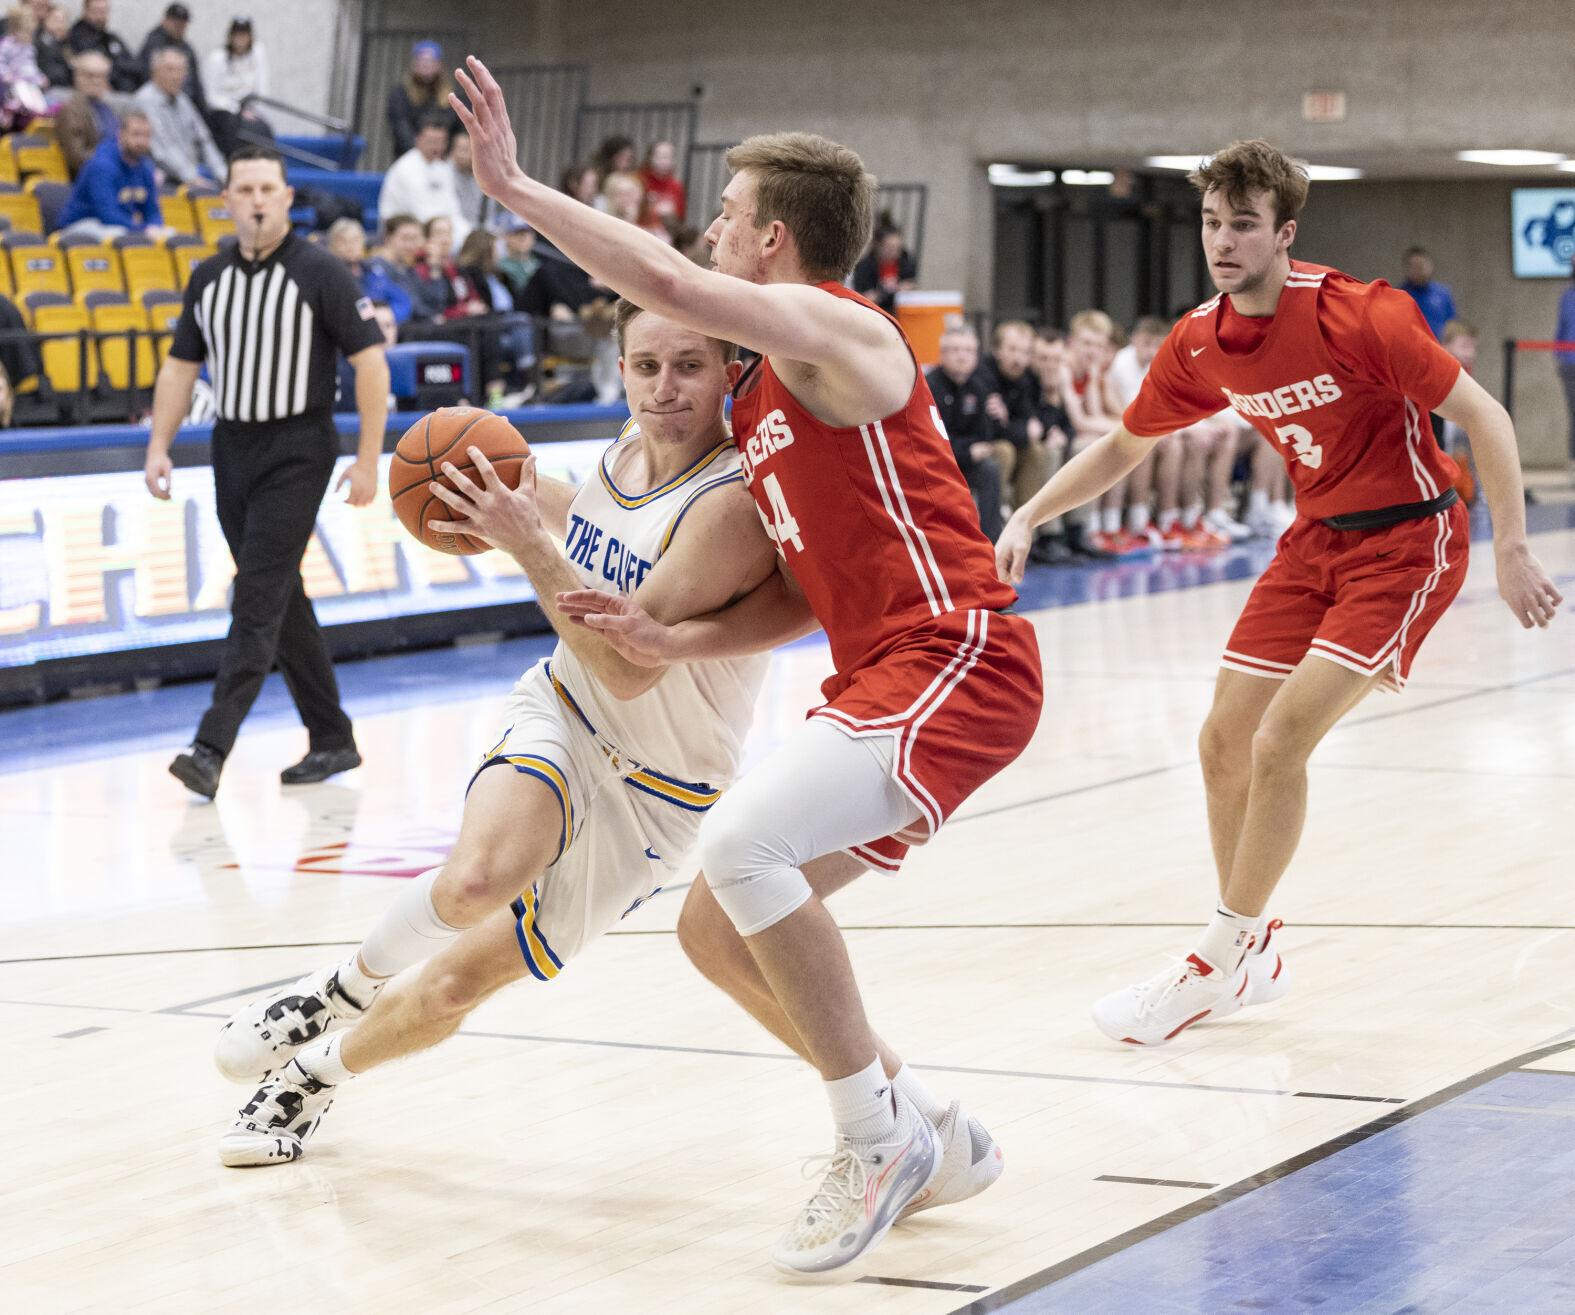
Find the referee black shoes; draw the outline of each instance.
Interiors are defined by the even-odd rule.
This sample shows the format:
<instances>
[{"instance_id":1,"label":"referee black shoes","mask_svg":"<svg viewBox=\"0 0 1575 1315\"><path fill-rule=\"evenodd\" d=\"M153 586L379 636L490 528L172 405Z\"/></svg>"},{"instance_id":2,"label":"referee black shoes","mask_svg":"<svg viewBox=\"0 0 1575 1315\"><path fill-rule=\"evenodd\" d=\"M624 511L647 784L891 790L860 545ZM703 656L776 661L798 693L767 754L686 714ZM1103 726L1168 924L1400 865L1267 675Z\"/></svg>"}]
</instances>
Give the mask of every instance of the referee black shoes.
<instances>
[{"instance_id":1,"label":"referee black shoes","mask_svg":"<svg viewBox=\"0 0 1575 1315\"><path fill-rule=\"evenodd\" d=\"M332 776L359 766L363 760L354 745L346 748L309 751L301 761L283 770L280 777L282 784L299 784L320 782Z\"/></svg>"},{"instance_id":2,"label":"referee black shoes","mask_svg":"<svg viewBox=\"0 0 1575 1315\"><path fill-rule=\"evenodd\" d=\"M224 759L215 749L201 742L194 742L189 748L176 756L167 769L190 790L209 799L215 796Z\"/></svg>"}]
</instances>

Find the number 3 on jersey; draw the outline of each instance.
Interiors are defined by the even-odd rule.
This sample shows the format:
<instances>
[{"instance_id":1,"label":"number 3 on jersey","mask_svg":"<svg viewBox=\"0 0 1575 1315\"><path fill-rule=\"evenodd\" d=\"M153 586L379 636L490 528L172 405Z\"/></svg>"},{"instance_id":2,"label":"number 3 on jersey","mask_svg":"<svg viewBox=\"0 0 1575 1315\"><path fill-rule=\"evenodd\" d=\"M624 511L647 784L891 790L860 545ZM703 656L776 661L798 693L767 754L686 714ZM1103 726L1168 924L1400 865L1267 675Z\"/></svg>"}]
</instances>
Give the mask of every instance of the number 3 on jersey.
<instances>
[{"instance_id":1,"label":"number 3 on jersey","mask_svg":"<svg viewBox=\"0 0 1575 1315\"><path fill-rule=\"evenodd\" d=\"M1276 427L1276 434L1280 441L1291 446L1300 462L1314 469L1321 467L1323 453L1321 445L1317 444L1312 433L1303 426L1293 424Z\"/></svg>"},{"instance_id":2,"label":"number 3 on jersey","mask_svg":"<svg viewBox=\"0 0 1575 1315\"><path fill-rule=\"evenodd\" d=\"M769 538L776 544L779 552L785 556L785 545L790 543L796 551L803 552L797 521L790 512L776 474L766 474L761 480L770 508L769 516L764 508L757 507Z\"/></svg>"}]
</instances>

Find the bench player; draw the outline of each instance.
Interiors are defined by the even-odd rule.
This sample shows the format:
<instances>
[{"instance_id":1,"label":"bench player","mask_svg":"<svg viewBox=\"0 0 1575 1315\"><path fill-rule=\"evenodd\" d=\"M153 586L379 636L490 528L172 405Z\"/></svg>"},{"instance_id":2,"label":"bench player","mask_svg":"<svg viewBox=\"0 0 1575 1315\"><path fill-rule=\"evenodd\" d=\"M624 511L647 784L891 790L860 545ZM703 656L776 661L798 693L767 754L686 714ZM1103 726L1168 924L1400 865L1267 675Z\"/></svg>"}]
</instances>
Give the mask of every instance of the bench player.
<instances>
[{"instance_id":1,"label":"bench player","mask_svg":"<svg viewBox=\"0 0 1575 1315\"><path fill-rule=\"evenodd\" d=\"M846 1265L882 1238L898 1214L927 1193L943 1153L934 1124L946 1112L906 1067L894 1072L865 1015L840 932L802 868L812 859L847 851L867 865L895 869L907 844L927 839L966 796L1018 755L1037 721L1043 682L1031 625L1007 612L1016 595L996 578L991 551L911 350L894 320L840 284L869 240L874 182L852 151L804 133L750 139L731 153L722 213L708 232L716 272L703 270L646 234L578 205L522 173L501 90L478 60L458 75L471 104L458 110L472 136L475 174L488 194L532 224L580 267L637 302L690 327L753 348L762 356L734 392L734 425L747 485L788 569L737 609L730 628L793 633L814 616L827 633L837 673L822 687L828 702L726 796L701 824L700 851L708 895L744 941L765 988L826 1083L838 1140L826 1178L775 1249L775 1263L792 1272L820 1272Z\"/></svg>"},{"instance_id":2,"label":"bench player","mask_svg":"<svg viewBox=\"0 0 1575 1315\"><path fill-rule=\"evenodd\" d=\"M1547 626L1562 598L1528 547L1515 436L1508 415L1437 343L1409 297L1381 282L1365 284L1338 271L1290 260L1290 249L1309 184L1304 169L1264 141L1234 142L1191 175L1202 196L1202 241L1218 294L1174 327L1119 426L1066 466L1010 523L996 550L1003 579L1020 579L1033 525L1099 494L1124 476L1159 437L1217 411L1222 397L1281 451L1296 490L1297 514L1229 637L1200 747L1221 900L1197 944L1180 966L1096 1002L1096 1025L1114 1040L1157 1045L1194 1023L1283 995L1288 981L1264 908L1295 850L1304 821L1307 757L1338 720L1376 687L1402 688L1419 646L1460 588L1467 561L1468 517L1452 486L1453 471L1432 441L1425 417L1434 410L1468 432L1491 507L1499 591L1522 626Z\"/></svg>"}]
</instances>

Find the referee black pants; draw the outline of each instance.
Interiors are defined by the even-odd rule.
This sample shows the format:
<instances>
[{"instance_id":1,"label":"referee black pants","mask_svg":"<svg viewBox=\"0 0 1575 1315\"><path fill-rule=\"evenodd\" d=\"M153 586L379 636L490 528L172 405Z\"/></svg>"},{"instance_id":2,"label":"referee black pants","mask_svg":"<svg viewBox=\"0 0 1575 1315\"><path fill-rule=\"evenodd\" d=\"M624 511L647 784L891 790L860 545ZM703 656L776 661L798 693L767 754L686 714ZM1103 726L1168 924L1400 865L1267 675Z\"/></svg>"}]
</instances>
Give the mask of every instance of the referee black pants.
<instances>
[{"instance_id":1,"label":"referee black pants","mask_svg":"<svg viewBox=\"0 0 1575 1315\"><path fill-rule=\"evenodd\" d=\"M278 665L309 735L311 750L330 750L354 746L352 726L339 704L339 692L329 652L301 578L300 565L338 454L338 437L330 419L261 424L218 423L213 434L212 457L217 516L236 565L232 602L232 622L219 664L211 705L203 717L195 738L226 757L271 668Z\"/></svg>"}]
</instances>

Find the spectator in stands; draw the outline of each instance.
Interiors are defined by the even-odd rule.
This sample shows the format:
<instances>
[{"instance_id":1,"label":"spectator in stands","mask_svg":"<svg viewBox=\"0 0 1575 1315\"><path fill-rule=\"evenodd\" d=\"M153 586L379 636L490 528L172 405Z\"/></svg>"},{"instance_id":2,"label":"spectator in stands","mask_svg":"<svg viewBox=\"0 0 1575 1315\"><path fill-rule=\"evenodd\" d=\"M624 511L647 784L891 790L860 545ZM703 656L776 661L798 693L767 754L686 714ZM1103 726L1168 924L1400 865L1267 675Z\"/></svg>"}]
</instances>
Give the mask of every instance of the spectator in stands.
<instances>
[{"instance_id":1,"label":"spectator in stands","mask_svg":"<svg viewBox=\"0 0 1575 1315\"><path fill-rule=\"evenodd\" d=\"M28 327L18 307L9 297L0 294L0 368L4 369L7 378L16 388L25 385L31 380L40 380L40 388L47 387L47 379L43 379L43 368L36 343L22 332Z\"/></svg>"},{"instance_id":2,"label":"spectator in stands","mask_svg":"<svg viewBox=\"0 0 1575 1315\"><path fill-rule=\"evenodd\" d=\"M490 308L481 291L458 267L454 258L454 223L446 216L440 215L429 219L424 226L425 245L415 268L423 286L421 303L416 307L417 313L441 322L468 316L487 314Z\"/></svg>"},{"instance_id":3,"label":"spectator in stands","mask_svg":"<svg viewBox=\"0 0 1575 1315\"><path fill-rule=\"evenodd\" d=\"M7 428L11 427L15 399L9 376L2 365L0 365L0 428Z\"/></svg>"},{"instance_id":4,"label":"spectator in stands","mask_svg":"<svg viewBox=\"0 0 1575 1315\"><path fill-rule=\"evenodd\" d=\"M604 139L590 161L597 172L599 186L603 186L610 175L631 172L636 167L636 155L635 144L631 138L623 135L613 135Z\"/></svg>"},{"instance_id":5,"label":"spectator in stands","mask_svg":"<svg viewBox=\"0 0 1575 1315\"><path fill-rule=\"evenodd\" d=\"M209 122L222 149L229 152L238 144L238 132L242 124L271 132L266 120L244 102L251 95L268 96L270 87L268 63L265 48L254 40L252 19L237 16L230 22L224 47L212 50L202 66L202 80L209 108Z\"/></svg>"},{"instance_id":6,"label":"spectator in stands","mask_svg":"<svg viewBox=\"0 0 1575 1315\"><path fill-rule=\"evenodd\" d=\"M57 111L55 122L56 139L64 157L70 178L74 181L102 141L116 136L119 129L118 117L108 100L110 71L110 61L97 51L78 55L73 72L75 91Z\"/></svg>"},{"instance_id":7,"label":"spectator in stands","mask_svg":"<svg viewBox=\"0 0 1575 1315\"><path fill-rule=\"evenodd\" d=\"M882 211L877 220L871 250L855 265L851 285L855 291L868 298L888 313L895 313L897 292L917 287L917 264L905 247L902 232L895 223L889 211Z\"/></svg>"},{"instance_id":8,"label":"spectator in stands","mask_svg":"<svg viewBox=\"0 0 1575 1315\"><path fill-rule=\"evenodd\" d=\"M222 182L225 177L225 158L219 151L208 127L191 99L183 90L189 69L187 57L179 49L166 48L153 53L151 80L136 93L134 102L146 112L153 126L152 158L168 182L176 185L204 177Z\"/></svg>"},{"instance_id":9,"label":"spectator in stands","mask_svg":"<svg viewBox=\"0 0 1575 1315\"><path fill-rule=\"evenodd\" d=\"M488 332L481 340L482 369L488 405L496 407L508 400L508 381L523 383L523 375L533 361L533 329L528 316L514 314L515 307L512 295L498 274L494 236L479 229L471 233L462 245L456 260L458 271L478 292L493 313L505 318L496 332Z\"/></svg>"},{"instance_id":10,"label":"spectator in stands","mask_svg":"<svg viewBox=\"0 0 1575 1315\"><path fill-rule=\"evenodd\" d=\"M614 217L642 228L664 242L671 243L671 236L666 227L656 217L646 218L645 191L638 174L626 172L610 174L605 180L602 192L604 202L603 209Z\"/></svg>"},{"instance_id":11,"label":"spectator in stands","mask_svg":"<svg viewBox=\"0 0 1575 1315\"><path fill-rule=\"evenodd\" d=\"M393 215L385 221L382 260L390 281L407 296L410 306L410 318L422 316L431 319L431 313L424 311L426 293L415 266L420 257L425 239L423 225L412 214Z\"/></svg>"},{"instance_id":12,"label":"spectator in stands","mask_svg":"<svg viewBox=\"0 0 1575 1315\"><path fill-rule=\"evenodd\" d=\"M687 199L685 185L674 173L676 151L673 142L663 140L652 143L638 173L645 190L646 220L654 219L663 223L683 224L687 216Z\"/></svg>"},{"instance_id":13,"label":"spectator in stands","mask_svg":"<svg viewBox=\"0 0 1575 1315\"><path fill-rule=\"evenodd\" d=\"M979 346L977 336L965 323L946 328L939 339L939 365L926 372L926 378L959 467L972 491L981 531L994 542L1004 527L1001 504L1002 473L993 451L995 424L986 406L991 390L979 370Z\"/></svg>"},{"instance_id":14,"label":"spectator in stands","mask_svg":"<svg viewBox=\"0 0 1575 1315\"><path fill-rule=\"evenodd\" d=\"M154 166L151 160L152 128L148 115L137 107L122 112L116 136L105 138L80 173L58 220L62 231L109 239L129 231L144 232L157 239L169 235L164 227Z\"/></svg>"},{"instance_id":15,"label":"spectator in stands","mask_svg":"<svg viewBox=\"0 0 1575 1315\"><path fill-rule=\"evenodd\" d=\"M185 35L190 19L190 11L184 4L176 3L168 6L160 23L148 33L139 55L139 63L146 76L151 78L153 57L160 51L170 49L179 51L186 58L186 73L182 89L205 119L209 109L199 71L199 64L196 52L187 41Z\"/></svg>"},{"instance_id":16,"label":"spectator in stands","mask_svg":"<svg viewBox=\"0 0 1575 1315\"><path fill-rule=\"evenodd\" d=\"M51 89L65 89L73 86L72 63L68 58L66 41L70 30L70 20L62 4L49 4L34 36L34 47L37 64Z\"/></svg>"},{"instance_id":17,"label":"spectator in stands","mask_svg":"<svg viewBox=\"0 0 1575 1315\"><path fill-rule=\"evenodd\" d=\"M38 68L34 43L38 22L35 12L29 7L17 5L6 15L5 34L0 39L0 99L0 132L24 130L31 120L47 110L45 95L47 80Z\"/></svg>"},{"instance_id":18,"label":"spectator in stands","mask_svg":"<svg viewBox=\"0 0 1575 1315\"><path fill-rule=\"evenodd\" d=\"M423 118L413 147L397 159L385 175L378 202L378 215L384 219L396 214L411 214L424 223L438 217L447 218L461 241L471 226L464 220L456 190L454 169L444 157L448 147L448 130L441 115L429 114Z\"/></svg>"},{"instance_id":19,"label":"spectator in stands","mask_svg":"<svg viewBox=\"0 0 1575 1315\"><path fill-rule=\"evenodd\" d=\"M1568 414L1568 450L1570 477L1575 480L1575 347L1555 352L1555 361L1566 398ZM1555 334L1555 341L1575 345L1575 280L1571 285L1565 289L1560 299ZM1575 279L1575 265L1572 265L1572 281Z\"/></svg>"},{"instance_id":20,"label":"spectator in stands","mask_svg":"<svg viewBox=\"0 0 1575 1315\"><path fill-rule=\"evenodd\" d=\"M1038 415L1042 388L1030 365L1034 336L1033 327L1021 321L1007 321L996 327L993 353L979 369L987 388L986 408L998 429L993 437L994 451L1008 502L1013 510L1031 498L1049 477L1049 455L1044 424Z\"/></svg>"},{"instance_id":21,"label":"spectator in stands","mask_svg":"<svg viewBox=\"0 0 1575 1315\"><path fill-rule=\"evenodd\" d=\"M483 227L487 210L491 203L483 192L472 171L471 141L467 132L461 130L452 136L448 157L448 162L453 172L455 189L459 205L459 215L471 229Z\"/></svg>"},{"instance_id":22,"label":"spectator in stands","mask_svg":"<svg viewBox=\"0 0 1575 1315\"><path fill-rule=\"evenodd\" d=\"M1413 246L1406 251L1404 257L1404 277L1400 288L1415 300L1435 337L1441 337L1445 324L1457 314L1451 291L1447 286L1433 279L1434 265L1428 252L1420 246Z\"/></svg>"},{"instance_id":23,"label":"spectator in stands","mask_svg":"<svg viewBox=\"0 0 1575 1315\"><path fill-rule=\"evenodd\" d=\"M504 240L504 255L497 261L497 271L510 293L513 304L518 307L523 299L525 289L541 264L541 260L534 252L536 233L526 221L505 210L498 226Z\"/></svg>"},{"instance_id":24,"label":"spectator in stands","mask_svg":"<svg viewBox=\"0 0 1575 1315\"><path fill-rule=\"evenodd\" d=\"M66 45L73 56L94 49L111 60L111 87L115 92L128 93L136 91L143 81L142 70L138 60L121 37L108 29L109 13L109 0L84 0L81 15L68 32Z\"/></svg>"},{"instance_id":25,"label":"spectator in stands","mask_svg":"<svg viewBox=\"0 0 1575 1315\"><path fill-rule=\"evenodd\" d=\"M1475 502L1481 494L1480 481L1477 476L1468 436L1462 427L1449 421L1444 421L1439 443L1461 471L1454 484L1461 497L1468 504ZM1440 340L1445 350L1456 359L1466 374L1473 374L1477 357L1480 334L1474 324L1461 318L1453 318L1444 325Z\"/></svg>"},{"instance_id":26,"label":"spectator in stands","mask_svg":"<svg viewBox=\"0 0 1575 1315\"><path fill-rule=\"evenodd\" d=\"M441 45L434 41L420 41L413 47L411 64L404 78L390 89L385 107L396 159L414 149L423 121L431 115L437 115L446 136L459 128L459 121L448 102L448 94L455 89L443 66Z\"/></svg>"},{"instance_id":27,"label":"spectator in stands","mask_svg":"<svg viewBox=\"0 0 1575 1315\"><path fill-rule=\"evenodd\" d=\"M560 180L560 190L585 204L595 206L600 196L600 180L595 166L589 163L568 166L564 171Z\"/></svg>"},{"instance_id":28,"label":"spectator in stands","mask_svg":"<svg viewBox=\"0 0 1575 1315\"><path fill-rule=\"evenodd\" d=\"M375 304L380 303L389 307L397 324L408 320L413 309L409 294L393 280L384 261L366 256L365 230L359 221L348 217L335 220L327 229L326 242L329 251L344 263L364 295Z\"/></svg>"}]
</instances>

